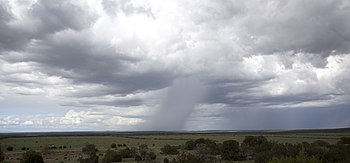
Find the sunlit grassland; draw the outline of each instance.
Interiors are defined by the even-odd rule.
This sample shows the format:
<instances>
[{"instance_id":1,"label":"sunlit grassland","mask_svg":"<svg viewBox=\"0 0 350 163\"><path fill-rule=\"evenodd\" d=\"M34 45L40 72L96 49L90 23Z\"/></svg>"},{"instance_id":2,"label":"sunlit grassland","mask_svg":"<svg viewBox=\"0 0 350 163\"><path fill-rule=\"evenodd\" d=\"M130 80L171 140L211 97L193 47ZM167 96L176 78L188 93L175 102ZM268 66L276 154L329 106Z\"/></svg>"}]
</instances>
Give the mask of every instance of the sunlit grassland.
<instances>
[{"instance_id":1,"label":"sunlit grassland","mask_svg":"<svg viewBox=\"0 0 350 163\"><path fill-rule=\"evenodd\" d=\"M206 138L215 140L220 143L226 140L236 140L241 143L246 136L265 136L268 140L283 143L292 143L313 142L317 140L323 140L331 144L335 144L342 137L350 137L350 132L334 133L296 133L280 132L248 133L237 133L233 132L219 133L196 133L186 132L184 133L170 133L148 134L125 135L95 136L50 136L28 137L9 137L0 139L1 146L5 149L9 146L13 146L15 150L11 151L5 150L8 162L18 162L21 155L24 151L20 148L25 147L31 149L36 150L41 152L44 147L50 144L54 144L58 149L49 150L48 154L44 155L44 159L49 162L76 162L77 160L82 154L81 150L85 143L90 143L95 144L99 151L99 153L103 153L108 149L112 143L120 144L121 145L125 144L129 147L137 147L142 144L148 145L149 149L157 154L157 160L160 161L166 157L171 158L174 156L160 155L160 148L166 144L175 145L182 145L187 141L193 139ZM129 161L134 161L131 159L127 159L122 162ZM126 147L117 147L117 149L122 149ZM62 145L62 149L59 148ZM67 148L63 148L64 145Z\"/></svg>"},{"instance_id":2,"label":"sunlit grassland","mask_svg":"<svg viewBox=\"0 0 350 163\"><path fill-rule=\"evenodd\" d=\"M96 145L99 149L103 150L107 150L110 146L111 143L121 144L125 144L130 147L135 146L135 147L141 144L146 144L149 146L160 147L166 144L175 145L180 145L188 140L202 138L206 138L214 140L218 142L222 142L226 140L236 140L241 143L246 136L258 136L256 135L265 136L269 140L284 143L291 143L312 142L316 140L323 140L332 144L336 143L340 137L346 136L350 136L350 133L287 133L249 134L235 133L213 134L196 134L186 133L184 134L163 134L128 136L66 136L32 137L21 137L9 138L1 139L0 142L3 147L9 146L13 146L15 151L20 151L22 147L25 147L36 150L39 150L43 147L49 144L53 144L58 147L61 146L67 146L66 150L80 150L85 143L92 143ZM71 146L73 148L68 148Z\"/></svg>"}]
</instances>

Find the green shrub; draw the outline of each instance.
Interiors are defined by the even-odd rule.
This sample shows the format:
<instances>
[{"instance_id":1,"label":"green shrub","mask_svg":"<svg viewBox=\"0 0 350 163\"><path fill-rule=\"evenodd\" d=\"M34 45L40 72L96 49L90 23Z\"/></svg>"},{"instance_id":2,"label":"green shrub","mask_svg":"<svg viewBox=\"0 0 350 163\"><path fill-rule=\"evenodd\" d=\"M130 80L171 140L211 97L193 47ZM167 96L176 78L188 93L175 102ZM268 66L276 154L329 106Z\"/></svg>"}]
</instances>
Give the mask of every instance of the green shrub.
<instances>
[{"instance_id":1,"label":"green shrub","mask_svg":"<svg viewBox=\"0 0 350 163\"><path fill-rule=\"evenodd\" d=\"M130 158L135 156L136 154L136 149L135 148L131 148L131 149L127 147L127 148L120 150L120 154L122 157L123 158Z\"/></svg>"},{"instance_id":2,"label":"green shrub","mask_svg":"<svg viewBox=\"0 0 350 163\"><path fill-rule=\"evenodd\" d=\"M98 161L98 156L96 154L97 150L98 151L94 144L92 144L86 143L84 147L82 148L82 152L87 155L88 155L88 158L81 158L79 159L80 163L97 163Z\"/></svg>"},{"instance_id":3,"label":"green shrub","mask_svg":"<svg viewBox=\"0 0 350 163\"><path fill-rule=\"evenodd\" d=\"M116 162L120 162L122 161L122 157L119 152L113 151L108 149L106 152L106 153L102 161L104 163Z\"/></svg>"},{"instance_id":4,"label":"green shrub","mask_svg":"<svg viewBox=\"0 0 350 163\"><path fill-rule=\"evenodd\" d=\"M350 137L341 137L339 142L338 140L338 144L350 144Z\"/></svg>"},{"instance_id":5,"label":"green shrub","mask_svg":"<svg viewBox=\"0 0 350 163\"><path fill-rule=\"evenodd\" d=\"M43 158L41 154L41 153L31 150L28 151L24 153L20 162L21 163L44 163Z\"/></svg>"},{"instance_id":6,"label":"green shrub","mask_svg":"<svg viewBox=\"0 0 350 163\"><path fill-rule=\"evenodd\" d=\"M168 158L164 158L163 163L169 163L169 159Z\"/></svg>"},{"instance_id":7,"label":"green shrub","mask_svg":"<svg viewBox=\"0 0 350 163\"><path fill-rule=\"evenodd\" d=\"M274 158L271 160L267 162L270 163L322 163L322 161L317 159L317 158L313 156L314 157L306 157L298 156L296 157L288 157Z\"/></svg>"},{"instance_id":8,"label":"green shrub","mask_svg":"<svg viewBox=\"0 0 350 163\"><path fill-rule=\"evenodd\" d=\"M176 161L180 163L201 163L204 161L202 160L198 157L192 154L188 153L188 154L183 153L178 156Z\"/></svg>"},{"instance_id":9,"label":"green shrub","mask_svg":"<svg viewBox=\"0 0 350 163\"><path fill-rule=\"evenodd\" d=\"M135 161L141 161L142 160L141 156L137 155L135 157Z\"/></svg>"},{"instance_id":10,"label":"green shrub","mask_svg":"<svg viewBox=\"0 0 350 163\"><path fill-rule=\"evenodd\" d=\"M262 144L268 142L266 138L263 136L246 136L242 143L243 146L251 147L252 148Z\"/></svg>"},{"instance_id":11,"label":"green shrub","mask_svg":"<svg viewBox=\"0 0 350 163\"><path fill-rule=\"evenodd\" d=\"M162 154L167 154L174 155L179 154L178 148L180 147L176 146L172 146L168 144L167 144L160 149Z\"/></svg>"},{"instance_id":12,"label":"green shrub","mask_svg":"<svg viewBox=\"0 0 350 163\"><path fill-rule=\"evenodd\" d=\"M13 151L13 147L11 146L9 146L5 149L7 149L7 151Z\"/></svg>"},{"instance_id":13,"label":"green shrub","mask_svg":"<svg viewBox=\"0 0 350 163\"><path fill-rule=\"evenodd\" d=\"M228 140L223 142L221 152L221 157L225 160L242 160L242 157L240 153L239 144L237 141L233 140Z\"/></svg>"},{"instance_id":14,"label":"green shrub","mask_svg":"<svg viewBox=\"0 0 350 163\"><path fill-rule=\"evenodd\" d=\"M117 144L116 146L116 143L113 143L109 146L112 148L116 148Z\"/></svg>"}]
</instances>

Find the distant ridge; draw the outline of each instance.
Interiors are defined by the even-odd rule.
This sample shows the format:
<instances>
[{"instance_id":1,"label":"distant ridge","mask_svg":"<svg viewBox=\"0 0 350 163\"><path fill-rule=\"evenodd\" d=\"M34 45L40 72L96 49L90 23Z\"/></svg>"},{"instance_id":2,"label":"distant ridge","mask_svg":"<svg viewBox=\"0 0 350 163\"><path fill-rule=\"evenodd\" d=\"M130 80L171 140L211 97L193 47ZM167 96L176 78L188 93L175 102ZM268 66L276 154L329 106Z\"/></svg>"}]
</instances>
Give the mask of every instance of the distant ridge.
<instances>
[{"instance_id":1,"label":"distant ridge","mask_svg":"<svg viewBox=\"0 0 350 163\"><path fill-rule=\"evenodd\" d=\"M57 132L27 132L5 133L0 133L0 138L15 137L27 137L60 136L119 136L142 135L167 135L172 134L170 135L179 134L228 134L232 133L239 134L248 134L246 133L255 134L261 134L284 133L350 133L350 128L333 128L329 129L304 129L282 130L211 130L189 131L69 131L61 132L63 131Z\"/></svg>"}]
</instances>

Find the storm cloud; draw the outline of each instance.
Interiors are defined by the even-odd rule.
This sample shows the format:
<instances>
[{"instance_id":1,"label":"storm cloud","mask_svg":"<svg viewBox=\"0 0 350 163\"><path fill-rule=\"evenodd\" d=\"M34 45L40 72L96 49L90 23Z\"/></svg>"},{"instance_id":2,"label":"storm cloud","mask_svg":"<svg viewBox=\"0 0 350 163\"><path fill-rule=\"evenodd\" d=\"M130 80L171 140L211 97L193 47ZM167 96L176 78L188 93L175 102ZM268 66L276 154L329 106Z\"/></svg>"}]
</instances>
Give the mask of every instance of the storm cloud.
<instances>
[{"instance_id":1,"label":"storm cloud","mask_svg":"<svg viewBox=\"0 0 350 163\"><path fill-rule=\"evenodd\" d=\"M255 129L349 127L350 71L350 3L345 0L304 1L300 0L288 1L260 1L256 0L240 1L147 1L118 1L108 0L80 1L50 0L28 1L16 1L0 0L0 126L2 131L20 131L24 128L35 130L61 130L67 128L73 130L98 130L102 129L129 130L150 130ZM18 105L14 99L22 99L26 105ZM151 125L163 121L163 126ZM35 101L47 101L40 104Z\"/></svg>"}]
</instances>

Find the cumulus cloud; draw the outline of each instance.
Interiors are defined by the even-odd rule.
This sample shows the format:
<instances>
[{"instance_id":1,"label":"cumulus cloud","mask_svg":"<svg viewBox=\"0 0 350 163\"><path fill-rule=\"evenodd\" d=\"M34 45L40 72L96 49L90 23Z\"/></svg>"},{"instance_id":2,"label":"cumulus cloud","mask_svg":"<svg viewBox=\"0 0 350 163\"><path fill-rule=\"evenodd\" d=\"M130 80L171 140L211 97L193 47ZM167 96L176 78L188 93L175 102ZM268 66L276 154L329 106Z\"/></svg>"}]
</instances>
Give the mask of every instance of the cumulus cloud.
<instances>
[{"instance_id":1,"label":"cumulus cloud","mask_svg":"<svg viewBox=\"0 0 350 163\"><path fill-rule=\"evenodd\" d=\"M58 115L52 115L48 116L46 115L24 116L0 116L0 126L5 130L9 130L14 127L23 131L29 131L38 130L43 131L47 130L51 131L74 130L91 130L91 128L99 128L96 130L130 130L130 126L134 126L138 123L143 122L143 120L139 118L124 117L122 116L111 114L106 114L105 112L91 111L81 111L69 110L66 114L62 116Z\"/></svg>"},{"instance_id":2,"label":"cumulus cloud","mask_svg":"<svg viewBox=\"0 0 350 163\"><path fill-rule=\"evenodd\" d=\"M343 110L349 106L350 80L350 33L349 14L350 2L343 0L337 1L331 0L306 2L301 0L280 2L272 0L265 2L255 0L243 1L147 1L116 1L112 0L92 1L28 1L24 2L0 0L0 8L0 106L5 106L12 96L44 97L52 100L66 109L52 112L66 116L36 116L34 110L26 116L13 114L3 116L1 120L2 127L11 130L20 130L24 125L36 127L40 120L47 122L50 117L63 128L70 124L75 128L81 127L92 130L105 125L117 130L121 125L123 129L143 129L143 125L150 124L144 121L154 118L161 120L165 118L153 116L158 112L168 112L162 109L167 98L177 98L170 95L177 83L195 76L206 91L200 91L190 84L191 88L184 89L182 98L174 99L175 104L171 103L169 113L177 113L182 101L186 104L186 94L201 97L191 102L188 110L183 110L182 123L174 129L224 129L309 127L307 123L316 124L319 118L312 122L305 121L299 125L290 125L294 119L310 119L300 115L318 111L328 113L327 109L334 109L334 114L349 113ZM333 127L350 125L345 116L339 116L342 120L329 122L325 126L309 125L315 127ZM296 112L289 121L280 126L273 126L274 122L282 122L289 112ZM249 116L258 119L247 126L229 123L243 123ZM282 117L254 127L255 122L263 121L272 117ZM218 123L204 123L206 118ZM44 123L47 128L56 123ZM117 113L112 116L107 116L109 112ZM259 118L255 115L267 115ZM74 108L83 109L75 112ZM237 118L236 113L243 115ZM282 113L277 110L287 110Z\"/></svg>"}]
</instances>

